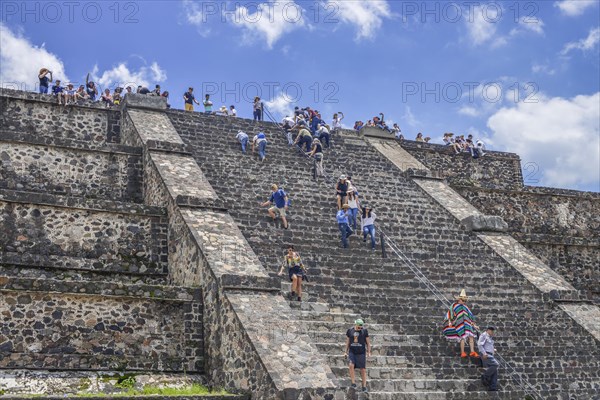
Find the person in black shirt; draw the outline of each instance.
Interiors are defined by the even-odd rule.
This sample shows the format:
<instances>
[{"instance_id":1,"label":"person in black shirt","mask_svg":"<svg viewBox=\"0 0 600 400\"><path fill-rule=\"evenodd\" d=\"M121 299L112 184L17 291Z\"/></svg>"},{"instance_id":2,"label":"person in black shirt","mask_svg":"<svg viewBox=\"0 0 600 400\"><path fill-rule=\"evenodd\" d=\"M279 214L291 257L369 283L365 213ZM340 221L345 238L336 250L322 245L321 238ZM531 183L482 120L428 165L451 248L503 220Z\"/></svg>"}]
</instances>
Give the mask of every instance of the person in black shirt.
<instances>
[{"instance_id":1,"label":"person in black shirt","mask_svg":"<svg viewBox=\"0 0 600 400\"><path fill-rule=\"evenodd\" d=\"M39 93L42 94L47 94L49 89L49 85L52 81L52 71L51 71L46 68L41 68L38 75L39 81Z\"/></svg>"},{"instance_id":2,"label":"person in black shirt","mask_svg":"<svg viewBox=\"0 0 600 400\"><path fill-rule=\"evenodd\" d=\"M364 327L364 323L362 319L357 319L353 328L348 329L346 336L346 342L345 355L349 360L349 370L351 381L351 387L356 389L355 378L355 368L360 369L362 381L362 391L367 392L368 390L366 384L366 358L371 356L371 345L369 337L368 330Z\"/></svg>"},{"instance_id":3,"label":"person in black shirt","mask_svg":"<svg viewBox=\"0 0 600 400\"><path fill-rule=\"evenodd\" d=\"M346 198L347 200L347 192L349 188L348 182L345 175L341 175L336 185L336 190L337 204L338 210L340 210L343 204L347 203Z\"/></svg>"},{"instance_id":4,"label":"person in black shirt","mask_svg":"<svg viewBox=\"0 0 600 400\"><path fill-rule=\"evenodd\" d=\"M184 93L183 98L184 99L185 111L194 111L193 103L194 104L195 102L198 106L200 104L195 98L192 92L193 92L193 88L189 87L188 91Z\"/></svg>"},{"instance_id":5,"label":"person in black shirt","mask_svg":"<svg viewBox=\"0 0 600 400\"><path fill-rule=\"evenodd\" d=\"M322 145L319 139L314 138L311 151L308 155L315 158L316 174L318 176L323 176L324 172L323 167L323 152Z\"/></svg>"}]
</instances>

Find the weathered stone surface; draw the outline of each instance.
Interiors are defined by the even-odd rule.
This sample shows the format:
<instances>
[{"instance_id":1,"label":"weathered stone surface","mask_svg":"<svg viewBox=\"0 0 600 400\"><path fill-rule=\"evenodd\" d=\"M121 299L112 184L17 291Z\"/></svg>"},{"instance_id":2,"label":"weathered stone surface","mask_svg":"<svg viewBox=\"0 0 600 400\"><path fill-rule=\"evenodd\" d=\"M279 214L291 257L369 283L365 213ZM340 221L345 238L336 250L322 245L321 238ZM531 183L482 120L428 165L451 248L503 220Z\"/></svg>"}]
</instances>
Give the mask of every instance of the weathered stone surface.
<instances>
[{"instance_id":1,"label":"weathered stone surface","mask_svg":"<svg viewBox=\"0 0 600 400\"><path fill-rule=\"evenodd\" d=\"M438 176L446 178L451 185L473 186L491 188L508 188L517 189L523 187L523 180L519 156L512 153L507 153L488 151L485 156L479 159L473 159L469 153L463 153L456 155L450 146L446 146L430 143L424 143L406 140L399 144L408 152Z\"/></svg>"},{"instance_id":2,"label":"weathered stone surface","mask_svg":"<svg viewBox=\"0 0 600 400\"><path fill-rule=\"evenodd\" d=\"M202 371L202 354L201 341L196 339L201 321L202 308L195 305L187 312L184 300L169 299L169 301L153 300L147 297L132 296L125 302L117 290L110 295L87 295L69 291L69 285L57 282L51 292L42 286L28 287L27 280L21 280L18 286L3 286L0 290L0 316L14 344L9 352L0 356L0 368L76 369L115 370L113 369L172 371ZM30 281L32 285L50 283Z\"/></svg>"},{"instance_id":3,"label":"weathered stone surface","mask_svg":"<svg viewBox=\"0 0 600 400\"><path fill-rule=\"evenodd\" d=\"M508 225L501 217L495 216L484 215L478 214L480 215L472 215L467 217L460 221L465 226L467 230L474 231L506 232L508 229Z\"/></svg>"},{"instance_id":4,"label":"weathered stone surface","mask_svg":"<svg viewBox=\"0 0 600 400\"><path fill-rule=\"evenodd\" d=\"M118 142L120 133L119 111L108 109L98 103L87 103L80 105L65 107L57 107L54 96L2 89L0 100L0 126L3 131L21 131L43 136L56 136L97 143Z\"/></svg>"},{"instance_id":5,"label":"weathered stone surface","mask_svg":"<svg viewBox=\"0 0 600 400\"><path fill-rule=\"evenodd\" d=\"M111 199L125 199L136 202L141 201L141 156L94 151L85 151L60 147L38 146L22 143L12 143L0 142L0 188L54 193Z\"/></svg>"},{"instance_id":6,"label":"weathered stone surface","mask_svg":"<svg viewBox=\"0 0 600 400\"><path fill-rule=\"evenodd\" d=\"M144 95L132 93L127 93L124 97L123 105L126 107L134 107L155 109L159 110L163 110L167 109L167 98L160 96Z\"/></svg>"},{"instance_id":7,"label":"weathered stone surface","mask_svg":"<svg viewBox=\"0 0 600 400\"><path fill-rule=\"evenodd\" d=\"M564 304L564 303L559 306L570 315L575 321L581 325L595 337L600 343L600 308L598 305L590 304Z\"/></svg>"},{"instance_id":8,"label":"weathered stone surface","mask_svg":"<svg viewBox=\"0 0 600 400\"><path fill-rule=\"evenodd\" d=\"M183 146L183 142L176 131L169 119L165 114L151 111L132 109L127 110L127 114L135 126L137 134L138 134L142 144L146 144L150 141L169 143L172 143Z\"/></svg>"},{"instance_id":9,"label":"weathered stone surface","mask_svg":"<svg viewBox=\"0 0 600 400\"><path fill-rule=\"evenodd\" d=\"M420 162L397 143L395 141L367 138L367 141L380 152L384 155L398 168L402 171L406 171L410 168L418 170L427 170L428 168Z\"/></svg>"},{"instance_id":10,"label":"weathered stone surface","mask_svg":"<svg viewBox=\"0 0 600 400\"><path fill-rule=\"evenodd\" d=\"M418 185L428 194L460 221L472 216L479 216L483 215L479 211L460 196L447 184L445 182L426 179L415 179L415 183Z\"/></svg>"},{"instance_id":11,"label":"weathered stone surface","mask_svg":"<svg viewBox=\"0 0 600 400\"><path fill-rule=\"evenodd\" d=\"M507 235L480 234L477 236L493 249L504 259L521 273L542 292L547 293L553 290L566 291L575 291L575 289L562 277L552 270L533 255L524 247L513 238Z\"/></svg>"}]
</instances>

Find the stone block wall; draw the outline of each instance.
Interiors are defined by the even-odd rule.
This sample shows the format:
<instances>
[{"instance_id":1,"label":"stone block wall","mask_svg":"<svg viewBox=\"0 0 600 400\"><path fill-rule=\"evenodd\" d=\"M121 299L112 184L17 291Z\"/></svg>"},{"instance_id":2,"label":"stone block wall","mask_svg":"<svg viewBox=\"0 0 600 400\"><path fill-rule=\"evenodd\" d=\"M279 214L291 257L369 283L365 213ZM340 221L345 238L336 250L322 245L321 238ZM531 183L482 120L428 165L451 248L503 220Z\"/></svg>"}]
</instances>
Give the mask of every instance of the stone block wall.
<instances>
[{"instance_id":1,"label":"stone block wall","mask_svg":"<svg viewBox=\"0 0 600 400\"><path fill-rule=\"evenodd\" d=\"M521 190L494 189L460 186L454 186L455 190L477 208L488 214L501 216L509 225L509 231L517 240L577 288L592 295L596 300L600 302L600 236L600 193L537 187L526 187Z\"/></svg>"},{"instance_id":2,"label":"stone block wall","mask_svg":"<svg viewBox=\"0 0 600 400\"><path fill-rule=\"evenodd\" d=\"M504 188L517 189L523 187L523 179L519 156L513 153L487 152L483 158L473 159L469 153L454 154L453 150L448 146L410 141L402 141L401 146L431 171L441 178L446 178L451 185L471 186L491 188Z\"/></svg>"},{"instance_id":3,"label":"stone block wall","mask_svg":"<svg viewBox=\"0 0 600 400\"><path fill-rule=\"evenodd\" d=\"M80 106L56 107L56 100L53 96L5 89L0 90L0 125L4 131L29 133L41 136L60 137L97 144L104 143L118 143L120 135L120 112L112 109L107 109L99 103L86 103Z\"/></svg>"},{"instance_id":4,"label":"stone block wall","mask_svg":"<svg viewBox=\"0 0 600 400\"><path fill-rule=\"evenodd\" d=\"M147 288L103 285L95 282L70 283L0 277L0 314L3 322L0 337L2 352L0 356L0 368L99 370L115 370L202 371L201 302L199 291L190 290L183 293L157 293Z\"/></svg>"},{"instance_id":5,"label":"stone block wall","mask_svg":"<svg viewBox=\"0 0 600 400\"><path fill-rule=\"evenodd\" d=\"M164 214L163 210L140 207L136 210L140 214L132 214L119 208L119 203L106 202L92 207L84 202L77 204L64 200L53 198L53 202L45 202L43 198L37 200L30 195L25 199L18 195L11 195L5 192L0 198L0 230L6 233L0 236L0 251L33 254L75 257L103 260L123 260L134 264L157 265L166 265L167 251L167 225L163 222Z\"/></svg>"},{"instance_id":6,"label":"stone block wall","mask_svg":"<svg viewBox=\"0 0 600 400\"><path fill-rule=\"evenodd\" d=\"M138 202L142 201L141 184L141 156L139 152L123 148L117 151L88 148L78 149L60 146L36 145L28 141L16 142L0 141L0 188L25 191L52 193ZM14 138L25 139L15 132Z\"/></svg>"},{"instance_id":7,"label":"stone block wall","mask_svg":"<svg viewBox=\"0 0 600 400\"><path fill-rule=\"evenodd\" d=\"M259 327L267 325L276 326L291 313L287 301L279 295L280 283L278 279L269 277L237 226L191 156L165 113L128 108L123 118L123 140L128 144L142 144L144 148L144 195L146 204L161 204L167 208L169 217L169 281L174 284L200 287L204 302L203 321L206 370L212 384L250 391L255 398L281 399L286 398L332 398L336 385L334 375L315 349L310 348L308 337L298 336L296 343L286 343L280 336L279 343L271 340ZM305 377L301 383L297 382L300 376Z\"/></svg>"}]
</instances>

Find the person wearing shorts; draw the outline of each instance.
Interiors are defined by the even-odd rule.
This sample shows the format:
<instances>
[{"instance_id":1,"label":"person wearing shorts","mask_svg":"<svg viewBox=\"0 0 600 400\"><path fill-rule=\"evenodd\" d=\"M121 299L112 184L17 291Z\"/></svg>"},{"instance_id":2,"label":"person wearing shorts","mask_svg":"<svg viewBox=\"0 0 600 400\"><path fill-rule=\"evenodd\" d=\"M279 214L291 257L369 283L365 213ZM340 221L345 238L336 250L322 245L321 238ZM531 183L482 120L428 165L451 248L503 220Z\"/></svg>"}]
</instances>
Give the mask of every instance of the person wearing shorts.
<instances>
[{"instance_id":1,"label":"person wearing shorts","mask_svg":"<svg viewBox=\"0 0 600 400\"><path fill-rule=\"evenodd\" d=\"M288 229L288 223L286 217L286 211L288 207L288 198L286 193L275 184L274 183L271 187L272 192L269 199L265 202L260 205L264 207L271 205L271 207L267 210L274 222L277 218L277 214L281 217L284 229Z\"/></svg>"},{"instance_id":2,"label":"person wearing shorts","mask_svg":"<svg viewBox=\"0 0 600 400\"><path fill-rule=\"evenodd\" d=\"M302 293L302 281L307 279L305 272L305 268L298 253L294 251L294 246L290 245L288 248L287 253L284 257L284 261L278 274L278 275L282 275L286 266L288 269L288 273L291 284L291 290L290 299L293 300L301 301Z\"/></svg>"},{"instance_id":3,"label":"person wearing shorts","mask_svg":"<svg viewBox=\"0 0 600 400\"><path fill-rule=\"evenodd\" d=\"M371 345L367 329L364 327L364 323L362 319L357 319L353 328L348 329L346 336L346 340L345 357L347 357L349 362L349 372L351 380L351 387L356 389L355 376L355 369L359 369L361 373L362 385L362 391L367 392L368 390L366 384L366 361L367 357L371 357Z\"/></svg>"},{"instance_id":4,"label":"person wearing shorts","mask_svg":"<svg viewBox=\"0 0 600 400\"><path fill-rule=\"evenodd\" d=\"M338 210L341 210L343 204L347 204L347 192L349 188L349 184L345 175L341 175L336 185L336 192L337 204Z\"/></svg>"}]
</instances>

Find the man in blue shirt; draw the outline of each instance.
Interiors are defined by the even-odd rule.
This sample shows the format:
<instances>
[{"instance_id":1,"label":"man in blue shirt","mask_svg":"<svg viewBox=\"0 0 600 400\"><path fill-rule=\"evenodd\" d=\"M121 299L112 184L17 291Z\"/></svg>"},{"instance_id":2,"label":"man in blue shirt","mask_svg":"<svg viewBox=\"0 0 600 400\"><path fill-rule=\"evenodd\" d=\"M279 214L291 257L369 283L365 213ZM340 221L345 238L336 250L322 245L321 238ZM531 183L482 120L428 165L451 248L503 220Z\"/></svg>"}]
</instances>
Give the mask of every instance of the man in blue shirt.
<instances>
[{"instance_id":1,"label":"man in blue shirt","mask_svg":"<svg viewBox=\"0 0 600 400\"><path fill-rule=\"evenodd\" d=\"M338 210L336 216L341 235L342 246L345 248L348 248L348 237L354 233L350 227L348 223L348 211L349 207L348 204L344 204L341 210Z\"/></svg>"},{"instance_id":2,"label":"man in blue shirt","mask_svg":"<svg viewBox=\"0 0 600 400\"><path fill-rule=\"evenodd\" d=\"M184 93L183 97L184 101L185 111L194 111L193 103L195 103L199 105L199 103L195 98L192 92L193 92L193 88L189 87L188 91Z\"/></svg>"},{"instance_id":3,"label":"man in blue shirt","mask_svg":"<svg viewBox=\"0 0 600 400\"><path fill-rule=\"evenodd\" d=\"M499 363L494 357L495 352L493 336L496 327L490 326L486 330L480 337L478 341L478 347L483 363L484 368L487 368L481 377L483 384L488 387L488 391L497 391L498 369Z\"/></svg>"},{"instance_id":4,"label":"man in blue shirt","mask_svg":"<svg viewBox=\"0 0 600 400\"><path fill-rule=\"evenodd\" d=\"M288 229L289 225L286 219L286 211L288 207L288 198L286 193L275 184L274 183L271 187L272 192L269 199L265 202L260 205L264 207L271 205L271 207L267 210L274 222L277 217L275 213L277 211L281 217L284 229Z\"/></svg>"}]
</instances>

